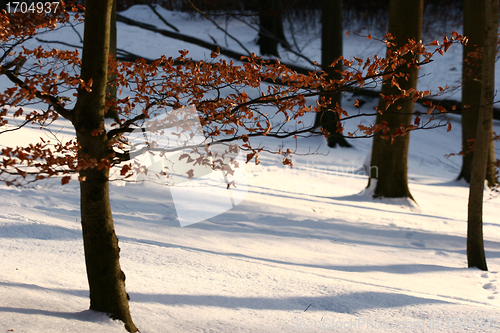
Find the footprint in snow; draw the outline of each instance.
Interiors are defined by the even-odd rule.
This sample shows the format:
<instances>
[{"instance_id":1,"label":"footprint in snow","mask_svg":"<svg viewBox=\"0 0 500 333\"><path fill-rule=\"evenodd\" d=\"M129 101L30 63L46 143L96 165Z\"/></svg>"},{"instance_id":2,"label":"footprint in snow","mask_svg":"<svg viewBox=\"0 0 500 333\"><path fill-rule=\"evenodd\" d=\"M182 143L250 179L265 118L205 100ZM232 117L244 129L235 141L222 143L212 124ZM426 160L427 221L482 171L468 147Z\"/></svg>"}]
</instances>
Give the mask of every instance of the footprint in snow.
<instances>
[{"instance_id":1,"label":"footprint in snow","mask_svg":"<svg viewBox=\"0 0 500 333\"><path fill-rule=\"evenodd\" d=\"M498 280L494 279L490 279L490 281L482 286L483 288L484 289L490 291L492 295L486 297L489 299L492 300L496 298L494 295L498 294L497 287L495 283ZM488 273L484 273L480 275L482 276L480 277L487 279L489 278L489 274Z\"/></svg>"}]
</instances>

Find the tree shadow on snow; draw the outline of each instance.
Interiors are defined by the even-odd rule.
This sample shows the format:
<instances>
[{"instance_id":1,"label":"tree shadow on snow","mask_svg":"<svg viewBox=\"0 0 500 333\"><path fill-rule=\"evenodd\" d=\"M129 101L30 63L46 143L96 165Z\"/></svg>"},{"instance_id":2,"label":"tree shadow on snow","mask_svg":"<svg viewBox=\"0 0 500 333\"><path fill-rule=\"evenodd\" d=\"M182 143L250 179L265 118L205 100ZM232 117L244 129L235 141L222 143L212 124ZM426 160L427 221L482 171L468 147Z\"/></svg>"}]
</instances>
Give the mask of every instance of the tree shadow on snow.
<instances>
[{"instance_id":1,"label":"tree shadow on snow","mask_svg":"<svg viewBox=\"0 0 500 333\"><path fill-rule=\"evenodd\" d=\"M166 305L179 306L183 305L205 307L218 307L234 309L241 308L247 309L264 310L303 311L310 305L307 311L327 311L339 313L354 314L360 311L373 309L401 307L424 304L445 304L449 302L429 298L412 296L398 293L378 292L364 291L334 295L330 295L310 297L291 297L279 298L257 297L243 297L212 295L191 295L157 294L130 293L132 302L153 302Z\"/></svg>"}]
</instances>

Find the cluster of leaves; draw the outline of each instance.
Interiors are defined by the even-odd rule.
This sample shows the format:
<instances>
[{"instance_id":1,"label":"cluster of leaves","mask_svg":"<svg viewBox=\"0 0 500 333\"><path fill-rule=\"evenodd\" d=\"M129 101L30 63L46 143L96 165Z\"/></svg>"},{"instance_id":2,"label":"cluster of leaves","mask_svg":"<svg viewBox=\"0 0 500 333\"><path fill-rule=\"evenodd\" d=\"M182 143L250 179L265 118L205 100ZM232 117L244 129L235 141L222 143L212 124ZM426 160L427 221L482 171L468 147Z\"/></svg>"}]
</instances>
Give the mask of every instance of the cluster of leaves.
<instances>
[{"instance_id":1,"label":"cluster of leaves","mask_svg":"<svg viewBox=\"0 0 500 333\"><path fill-rule=\"evenodd\" d=\"M35 179L77 172L83 168L98 167L110 167L129 161L131 156L126 134L145 126L145 121L186 105L195 105L208 142L236 143L248 152L247 162L253 159L258 164L258 154L266 148L252 145L252 138L260 136L274 137L279 139L311 135L312 125L305 124L299 119L308 112L319 112L323 108L332 108L342 120L374 115L360 113L351 115L339 107L332 105L327 95L369 84L378 84L385 79L390 79L397 86L396 78L406 76L400 71L409 67L418 67L429 62L435 53L443 53L454 43L463 41L463 37L454 32L451 39L445 38L440 46L437 41L427 45L411 40L404 47L392 50L386 58L348 59L339 58L345 69L340 80L332 80L321 70L311 71L306 75L295 72L277 61L265 61L254 55L243 58L240 65L219 58L219 54L213 52L211 61L193 61L187 57L187 51L182 51L177 59L162 57L151 63L141 60L134 62L119 62L110 58L110 72L116 78L108 84L116 86L119 96L114 100L108 100L107 107L117 109L121 119L106 130L110 152L103 161L92 161L78 155L78 144L75 140L53 143L44 141L24 147L2 149L3 161L0 165L0 179L9 183L21 183L30 181L28 175L34 175ZM6 77L13 85L0 93L0 134L31 124L46 128L60 116L72 121L72 109L78 89L92 89L92 81L84 82L79 78L80 60L78 51L64 51L52 49L22 47L23 43L40 32L61 27L72 18L68 12L63 11L56 15L36 16L0 14L0 20L5 23L0 29L1 42L0 75ZM352 137L369 137L381 131L388 135L404 135L407 131L430 126L428 122L423 125L417 116L414 126L392 129L383 126L359 126L360 133L348 133ZM410 97L417 101L431 92L407 91L400 89L398 95L384 96L389 106L399 99ZM272 152L283 155L283 164L291 165L292 150L284 148ZM177 119L167 119L160 127L157 123L152 130L160 133L170 126L175 126ZM135 168L129 163L121 167L120 177L129 177ZM23 116L25 122L12 124L7 120ZM307 99L321 95L321 100L312 103ZM384 42L391 47L392 36L388 36ZM410 53L416 56L410 62L406 56ZM95 135L102 134L103 129L97 127ZM424 60L418 63L416 55L422 56ZM33 107L29 113L24 108L29 105ZM435 106L429 105L430 114ZM220 164L220 168L226 169L227 165Z\"/></svg>"},{"instance_id":2,"label":"cluster of leaves","mask_svg":"<svg viewBox=\"0 0 500 333\"><path fill-rule=\"evenodd\" d=\"M384 108L376 110L381 114L388 110L391 105L397 105L396 110L400 110L402 106L397 104L397 100L410 100L414 103L419 100L429 96L432 94L430 90L419 91L412 88L405 90L400 87L399 83L403 80L408 80L411 74L404 69L413 68L421 69L420 67L432 61L432 57L437 53L443 56L453 44L458 43L462 44L467 43L467 38L453 31L450 38L445 36L441 44L436 40L426 45L414 40L408 40L407 44L399 48L395 47L393 36L389 34L384 41L387 46L387 57L383 60L384 80L390 80L391 87L397 88L398 93L386 96L380 93L385 102ZM427 101L422 104L428 108L426 113L431 116L424 124L417 113L413 124L407 125L402 125L397 128L389 128L384 121L379 124L368 126L359 125L358 129L366 135L372 135L380 133L382 138L389 140L394 143L396 137L405 135L410 131L421 128L434 128L430 125L434 120L435 109L440 114L445 114L449 111L443 106L437 105L430 101ZM355 58L358 62L358 66L363 65L364 70L369 64L369 59L363 64L363 60ZM451 123L447 122L440 122L438 126L447 125L447 131L451 131ZM441 93L448 88L438 87ZM349 137L353 137L356 133L349 133ZM457 108L453 105L452 110ZM428 49L434 47L431 51ZM423 60L419 60L422 56Z\"/></svg>"}]
</instances>

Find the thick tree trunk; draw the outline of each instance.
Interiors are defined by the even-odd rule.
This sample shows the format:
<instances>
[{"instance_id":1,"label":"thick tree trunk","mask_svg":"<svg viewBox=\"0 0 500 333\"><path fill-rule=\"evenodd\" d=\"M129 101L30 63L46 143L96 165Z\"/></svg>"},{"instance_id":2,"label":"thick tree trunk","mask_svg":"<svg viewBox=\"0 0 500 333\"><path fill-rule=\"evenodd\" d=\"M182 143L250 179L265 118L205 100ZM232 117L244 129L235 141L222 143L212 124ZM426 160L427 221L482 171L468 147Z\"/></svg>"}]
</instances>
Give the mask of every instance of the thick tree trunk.
<instances>
[{"instance_id":1,"label":"thick tree trunk","mask_svg":"<svg viewBox=\"0 0 500 333\"><path fill-rule=\"evenodd\" d=\"M282 0L259 0L259 32L258 43L260 47L260 55L270 55L279 57L278 44L280 44L285 47L289 47L284 34L282 15L283 7Z\"/></svg>"},{"instance_id":2,"label":"thick tree trunk","mask_svg":"<svg viewBox=\"0 0 500 333\"><path fill-rule=\"evenodd\" d=\"M343 68L342 62L338 62L334 68L329 66L343 54L343 29L342 0L322 0L322 14L321 18L322 26L322 68L329 76L332 80L339 80L343 77L341 73ZM351 147L344 137L338 133L339 115L333 110L337 104L341 107L341 99L342 93L338 93L325 95L324 98L331 98L331 107L321 110L316 116L314 127L316 128L320 126L329 132L328 143L329 147L335 147L337 144L342 147Z\"/></svg>"},{"instance_id":3,"label":"thick tree trunk","mask_svg":"<svg viewBox=\"0 0 500 333\"><path fill-rule=\"evenodd\" d=\"M482 270L487 270L484 248L482 221L483 201L484 184L487 173L488 158L492 135L493 104L495 94L494 73L496 52L498 36L498 25L499 5L498 0L483 0L474 4L480 6L484 12L484 20L476 23L483 32L482 38L484 47L481 58L482 64L481 78L482 86L480 97L479 110L474 152L471 174L468 209L467 254L468 267L476 267Z\"/></svg>"},{"instance_id":4,"label":"thick tree trunk","mask_svg":"<svg viewBox=\"0 0 500 333\"><path fill-rule=\"evenodd\" d=\"M120 269L118 240L115 234L109 198L108 168L102 166L90 168L80 171L80 175L84 180L80 182L81 202L81 214L85 257L90 293L90 309L107 313L112 317L123 321L127 330L131 332L137 331L130 314L128 302L128 296L125 290L125 276ZM86 5L86 13L81 78L87 82L92 78L93 82L91 92L84 89L79 89L77 102L75 106L73 122L81 148L79 152L79 159L92 159L98 162L106 158L109 154L108 141L104 130L105 102L105 95L107 80L110 28L110 20L113 0L87 0Z\"/></svg>"},{"instance_id":5,"label":"thick tree trunk","mask_svg":"<svg viewBox=\"0 0 500 333\"><path fill-rule=\"evenodd\" d=\"M471 176L472 163L474 152L474 142L478 125L478 121L479 109L481 105L481 92L483 84L481 77L482 68L483 64L482 59L482 51L484 47L484 26L478 23L485 22L485 5L483 1L469 0L464 0L464 35L468 37L469 41L467 45L464 45L463 52L462 81L463 85L462 90L462 104L471 106L468 108L462 108L462 149L464 153L462 161L462 169L457 179L464 179L470 184ZM495 159L494 142L490 141L486 178L490 187L494 186L498 181L495 175ZM495 71L494 67L490 70Z\"/></svg>"},{"instance_id":6,"label":"thick tree trunk","mask_svg":"<svg viewBox=\"0 0 500 333\"><path fill-rule=\"evenodd\" d=\"M373 178L377 180L373 197L386 197L390 198L405 197L412 198L408 186L407 170L408 166L409 134L396 137L392 145L390 140L382 139L378 134L373 141L369 185ZM395 37L395 49L407 44L408 39L421 40L423 9L423 0L390 0L389 32ZM403 125L409 125L412 119L414 103L411 96L398 100L381 114L377 115L376 124L386 122L391 132ZM411 88L416 89L418 76L418 68L409 68L401 72L410 75L408 80L399 77L397 81L401 89L407 90ZM385 80L382 87L382 94L388 96L402 93L396 87L392 87L390 80ZM384 111L386 103L384 99L380 98L378 109ZM408 53L407 60L412 60L412 55Z\"/></svg>"}]
</instances>

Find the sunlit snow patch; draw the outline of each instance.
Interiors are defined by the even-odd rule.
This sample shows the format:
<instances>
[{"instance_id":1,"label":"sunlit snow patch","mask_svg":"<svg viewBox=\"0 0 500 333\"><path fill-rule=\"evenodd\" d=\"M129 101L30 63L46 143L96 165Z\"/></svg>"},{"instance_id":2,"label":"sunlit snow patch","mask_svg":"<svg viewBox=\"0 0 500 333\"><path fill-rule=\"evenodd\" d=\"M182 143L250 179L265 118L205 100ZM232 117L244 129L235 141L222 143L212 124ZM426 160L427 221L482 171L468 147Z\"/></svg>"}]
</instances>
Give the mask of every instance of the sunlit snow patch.
<instances>
[{"instance_id":1,"label":"sunlit snow patch","mask_svg":"<svg viewBox=\"0 0 500 333\"><path fill-rule=\"evenodd\" d=\"M248 191L244 160L237 146L211 142L208 146L195 106L186 106L155 117L148 121L140 128L133 131L128 137L132 145L131 156L137 182L150 182L166 184L170 186L170 190L181 227L203 221L228 211L243 201Z\"/></svg>"}]
</instances>

